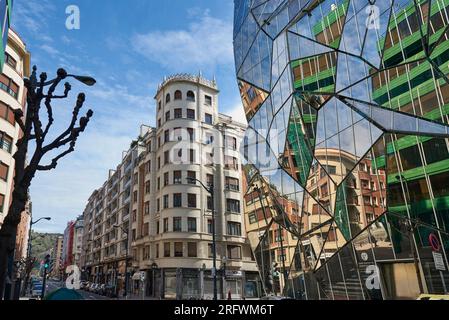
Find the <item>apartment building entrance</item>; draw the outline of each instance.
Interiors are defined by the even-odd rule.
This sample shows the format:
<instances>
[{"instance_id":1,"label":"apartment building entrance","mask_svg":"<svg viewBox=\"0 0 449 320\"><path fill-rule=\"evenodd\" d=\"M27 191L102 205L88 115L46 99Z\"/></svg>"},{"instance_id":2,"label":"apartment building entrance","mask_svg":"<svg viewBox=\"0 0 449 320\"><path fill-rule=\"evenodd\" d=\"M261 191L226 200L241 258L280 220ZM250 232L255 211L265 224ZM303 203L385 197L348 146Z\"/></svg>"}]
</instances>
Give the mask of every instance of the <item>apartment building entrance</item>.
<instances>
[{"instance_id":1,"label":"apartment building entrance","mask_svg":"<svg viewBox=\"0 0 449 320\"><path fill-rule=\"evenodd\" d=\"M405 262L401 263L383 263L379 265L383 282L385 299L390 300L415 300L420 295L419 282L414 262Z\"/></svg>"}]
</instances>

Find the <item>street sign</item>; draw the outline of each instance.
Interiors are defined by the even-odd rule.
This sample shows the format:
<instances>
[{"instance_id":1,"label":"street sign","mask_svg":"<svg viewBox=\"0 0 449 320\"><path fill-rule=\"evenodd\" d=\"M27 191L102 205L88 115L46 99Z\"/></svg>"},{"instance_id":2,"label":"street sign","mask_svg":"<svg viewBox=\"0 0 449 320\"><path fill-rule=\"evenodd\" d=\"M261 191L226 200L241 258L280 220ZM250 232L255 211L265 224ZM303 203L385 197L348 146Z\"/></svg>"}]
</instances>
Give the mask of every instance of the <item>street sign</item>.
<instances>
[{"instance_id":1,"label":"street sign","mask_svg":"<svg viewBox=\"0 0 449 320\"><path fill-rule=\"evenodd\" d=\"M446 271L446 267L444 261L443 255L442 254L437 252L433 252L433 256L436 270L442 271Z\"/></svg>"},{"instance_id":2,"label":"street sign","mask_svg":"<svg viewBox=\"0 0 449 320\"><path fill-rule=\"evenodd\" d=\"M430 245L432 248L434 252L439 252L441 247L440 242L438 238L435 234L431 233L428 238Z\"/></svg>"}]
</instances>

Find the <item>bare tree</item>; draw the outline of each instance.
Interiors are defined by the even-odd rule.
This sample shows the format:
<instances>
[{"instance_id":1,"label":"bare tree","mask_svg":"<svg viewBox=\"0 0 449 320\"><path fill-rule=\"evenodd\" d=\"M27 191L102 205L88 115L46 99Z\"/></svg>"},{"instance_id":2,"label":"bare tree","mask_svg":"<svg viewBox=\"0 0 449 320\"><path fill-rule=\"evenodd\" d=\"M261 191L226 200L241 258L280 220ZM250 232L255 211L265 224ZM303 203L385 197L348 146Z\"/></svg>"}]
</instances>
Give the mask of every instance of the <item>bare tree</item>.
<instances>
[{"instance_id":1,"label":"bare tree","mask_svg":"<svg viewBox=\"0 0 449 320\"><path fill-rule=\"evenodd\" d=\"M20 109L15 111L15 120L20 127L22 134L16 144L17 150L14 155L15 165L14 187L11 204L7 215L0 230L0 301L3 297L6 281L6 277L10 272L14 255L17 227L20 222L21 214L25 209L28 198L28 190L37 171L48 171L56 168L60 159L74 151L78 137L86 128L93 114L93 110L88 110L87 114L78 120L79 114L85 101L85 93L79 93L76 104L73 109L71 121L65 131L48 143L46 138L54 122L52 100L67 98L72 86L68 83L64 83L64 91L62 95L55 94L57 87L64 79L71 77L87 85L95 85L95 80L89 77L70 75L63 69L58 69L57 78L47 81L47 73L41 73L38 81L36 74L37 69L34 65L31 77L23 81L27 91L27 107L25 116ZM47 164L41 164L41 160L52 151L58 154ZM42 104L46 107L47 120L44 126L41 120L40 113ZM29 153L29 141L34 141L34 153ZM27 163L27 154L29 159Z\"/></svg>"}]
</instances>

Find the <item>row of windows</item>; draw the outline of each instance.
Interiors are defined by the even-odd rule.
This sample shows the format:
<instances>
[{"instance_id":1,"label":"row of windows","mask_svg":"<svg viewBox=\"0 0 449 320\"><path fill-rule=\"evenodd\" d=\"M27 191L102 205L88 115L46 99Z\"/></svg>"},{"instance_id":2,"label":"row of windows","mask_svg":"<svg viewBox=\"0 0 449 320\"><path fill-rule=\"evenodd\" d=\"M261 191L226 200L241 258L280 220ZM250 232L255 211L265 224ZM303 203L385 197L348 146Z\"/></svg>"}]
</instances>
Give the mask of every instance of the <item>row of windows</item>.
<instances>
[{"instance_id":1,"label":"row of windows","mask_svg":"<svg viewBox=\"0 0 449 320\"><path fill-rule=\"evenodd\" d=\"M172 217L172 227L171 232L197 232L197 218L191 217L187 217L187 230L183 230L182 226L182 222L183 218L181 217ZM241 223L237 222L227 222L227 234L233 236L241 236L242 234ZM162 232L165 233L170 232L169 225L169 218L163 218ZM213 230L212 219L208 219L208 223L207 228L209 234L213 234ZM161 232L160 226L160 222L158 220L156 223L156 234L160 234ZM147 228L148 230L148 224L146 224Z\"/></svg>"},{"instance_id":2,"label":"row of windows","mask_svg":"<svg viewBox=\"0 0 449 320\"><path fill-rule=\"evenodd\" d=\"M172 119L184 119L183 114L183 109L181 108L175 108L174 111L173 118L171 118L171 112L169 111L168 110L165 114L165 122L167 122L171 120ZM213 115L209 113L205 113L204 116L204 123L211 125L213 124ZM196 120L195 110L191 109L187 109L186 119ZM162 126L162 120L160 117L158 120L158 128Z\"/></svg>"},{"instance_id":3,"label":"row of windows","mask_svg":"<svg viewBox=\"0 0 449 320\"><path fill-rule=\"evenodd\" d=\"M170 205L169 195L164 195L162 199L162 205L161 203L161 199L156 199L156 212L161 212L161 205L163 209L176 208L183 208L183 199L182 193L173 193L171 199L172 197L171 208ZM238 214L241 213L240 205L240 201L235 199L226 199L226 212L230 213L234 213ZM197 198L197 194L192 194L188 193L187 196L187 208L193 208L198 209ZM212 211L212 201L211 197L207 197L207 209Z\"/></svg>"},{"instance_id":4,"label":"row of windows","mask_svg":"<svg viewBox=\"0 0 449 320\"><path fill-rule=\"evenodd\" d=\"M196 101L195 94L193 91L189 90L186 95L186 100L189 101L194 102ZM174 100L176 101L183 100L183 95L182 91L178 90L176 90L174 94ZM204 95L204 101L205 105L211 106L212 104L212 97L208 95ZM168 103L171 101L171 94L167 93L165 97L165 102ZM162 110L162 101L158 101L158 110Z\"/></svg>"},{"instance_id":5,"label":"row of windows","mask_svg":"<svg viewBox=\"0 0 449 320\"><path fill-rule=\"evenodd\" d=\"M164 242L163 247L163 257L184 257L184 242L174 242L173 245L169 242ZM242 255L241 246L235 245L228 245L226 248L226 258L233 260L242 260ZM197 257L197 242L188 242L186 248L187 246L187 257ZM213 246L210 242L208 245L208 257L211 258L213 257ZM159 244L156 244L155 248L156 254L156 258L160 258L160 252Z\"/></svg>"},{"instance_id":6,"label":"row of windows","mask_svg":"<svg viewBox=\"0 0 449 320\"><path fill-rule=\"evenodd\" d=\"M173 149L172 155L170 152L172 150L165 151L163 159L163 165L176 164L196 164L196 150L192 149L178 148L180 149ZM238 158L226 155L224 157L224 169L229 170L239 170ZM213 152L206 154L206 161L205 165L213 165L214 156ZM162 165L161 157L157 157L157 169L160 170Z\"/></svg>"}]
</instances>

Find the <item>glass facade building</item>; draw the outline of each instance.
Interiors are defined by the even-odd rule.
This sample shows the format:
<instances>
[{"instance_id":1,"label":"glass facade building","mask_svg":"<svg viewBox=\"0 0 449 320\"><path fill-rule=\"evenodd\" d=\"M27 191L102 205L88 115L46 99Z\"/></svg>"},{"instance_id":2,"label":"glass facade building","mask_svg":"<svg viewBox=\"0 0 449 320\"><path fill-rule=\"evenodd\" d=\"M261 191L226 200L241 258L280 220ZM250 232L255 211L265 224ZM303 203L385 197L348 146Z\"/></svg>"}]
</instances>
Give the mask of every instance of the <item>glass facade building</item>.
<instances>
[{"instance_id":1,"label":"glass facade building","mask_svg":"<svg viewBox=\"0 0 449 320\"><path fill-rule=\"evenodd\" d=\"M449 290L448 256L449 252L449 126L449 0L443 0L268 0L235 0L234 51L237 77L245 111L249 125L244 144L246 184L245 199L245 214L248 234L266 292L286 295L299 299L414 299L422 293L443 294Z\"/></svg>"}]
</instances>

